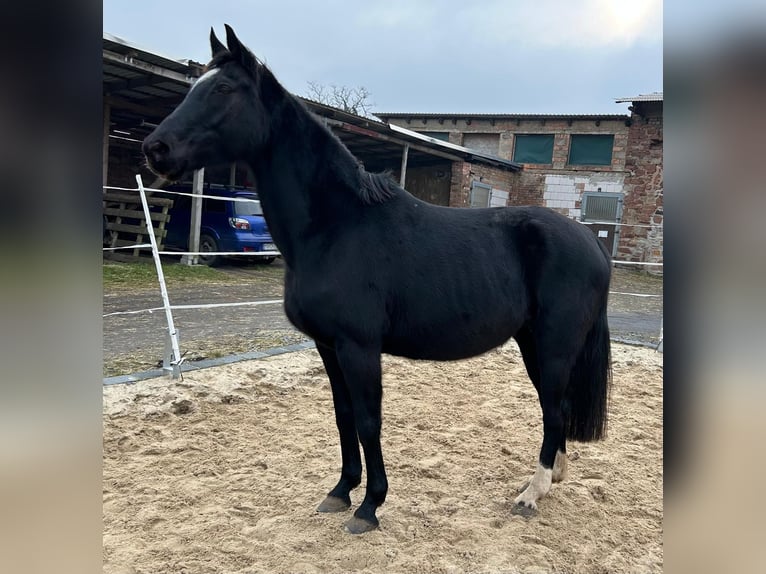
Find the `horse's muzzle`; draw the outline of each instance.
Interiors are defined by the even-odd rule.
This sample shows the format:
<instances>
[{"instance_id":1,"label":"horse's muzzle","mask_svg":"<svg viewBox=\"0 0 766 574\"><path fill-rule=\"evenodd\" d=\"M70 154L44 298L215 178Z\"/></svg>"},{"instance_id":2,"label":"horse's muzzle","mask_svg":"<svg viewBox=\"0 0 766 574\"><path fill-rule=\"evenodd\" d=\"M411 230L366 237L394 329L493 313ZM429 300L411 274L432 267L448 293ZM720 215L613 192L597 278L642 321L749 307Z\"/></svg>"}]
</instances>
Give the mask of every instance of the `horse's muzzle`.
<instances>
[{"instance_id":1,"label":"horse's muzzle","mask_svg":"<svg viewBox=\"0 0 766 574\"><path fill-rule=\"evenodd\" d=\"M144 141L142 145L142 150L147 160L148 165L153 172L168 179L173 180L183 174L186 169L171 157L171 150L169 145L160 139L154 137L151 133Z\"/></svg>"}]
</instances>

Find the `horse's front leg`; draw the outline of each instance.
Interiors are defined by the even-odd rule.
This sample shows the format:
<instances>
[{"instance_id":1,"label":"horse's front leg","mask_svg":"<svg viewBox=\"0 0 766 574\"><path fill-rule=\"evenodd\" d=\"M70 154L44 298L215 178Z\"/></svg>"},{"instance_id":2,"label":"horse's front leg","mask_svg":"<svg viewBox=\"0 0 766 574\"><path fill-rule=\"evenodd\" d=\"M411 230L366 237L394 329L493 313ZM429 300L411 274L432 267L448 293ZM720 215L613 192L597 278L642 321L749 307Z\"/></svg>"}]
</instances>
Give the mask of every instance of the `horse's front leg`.
<instances>
[{"instance_id":1,"label":"horse's front leg","mask_svg":"<svg viewBox=\"0 0 766 574\"><path fill-rule=\"evenodd\" d=\"M361 458L351 398L334 349L317 344L317 349L323 361L331 385L337 426L339 430L342 461L342 467L340 480L317 509L320 512L339 512L347 510L351 506L350 491L360 484L362 471Z\"/></svg>"},{"instance_id":2,"label":"horse's front leg","mask_svg":"<svg viewBox=\"0 0 766 574\"><path fill-rule=\"evenodd\" d=\"M379 524L375 511L384 502L388 488L380 441L381 427L381 411L382 393L380 347L375 345L362 345L349 340L343 340L336 343L336 354L352 403L357 435L364 451L367 475L367 485L364 500L353 516L345 525L349 532L359 534L375 529Z\"/></svg>"}]
</instances>

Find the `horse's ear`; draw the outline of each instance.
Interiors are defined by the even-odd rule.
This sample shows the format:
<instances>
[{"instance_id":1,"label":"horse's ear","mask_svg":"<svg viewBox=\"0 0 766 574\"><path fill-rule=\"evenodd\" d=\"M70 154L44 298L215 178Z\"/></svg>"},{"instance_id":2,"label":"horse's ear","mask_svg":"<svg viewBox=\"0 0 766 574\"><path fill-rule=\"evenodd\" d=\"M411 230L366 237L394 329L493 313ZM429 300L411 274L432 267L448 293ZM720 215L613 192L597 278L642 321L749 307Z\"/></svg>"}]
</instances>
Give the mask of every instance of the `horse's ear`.
<instances>
[{"instance_id":1,"label":"horse's ear","mask_svg":"<svg viewBox=\"0 0 766 574\"><path fill-rule=\"evenodd\" d=\"M227 23L225 25L227 44L229 51L238 59L243 52L247 50L241 43L237 37L233 29Z\"/></svg>"},{"instance_id":2,"label":"horse's ear","mask_svg":"<svg viewBox=\"0 0 766 574\"><path fill-rule=\"evenodd\" d=\"M227 23L225 25L228 49L234 58L242 64L245 68L253 71L254 72L258 69L256 57L239 41L232 28Z\"/></svg>"},{"instance_id":3,"label":"horse's ear","mask_svg":"<svg viewBox=\"0 0 766 574\"><path fill-rule=\"evenodd\" d=\"M215 34L213 27L211 27L210 35L210 39L212 56L214 57L222 52L226 51L226 47L220 42Z\"/></svg>"}]
</instances>

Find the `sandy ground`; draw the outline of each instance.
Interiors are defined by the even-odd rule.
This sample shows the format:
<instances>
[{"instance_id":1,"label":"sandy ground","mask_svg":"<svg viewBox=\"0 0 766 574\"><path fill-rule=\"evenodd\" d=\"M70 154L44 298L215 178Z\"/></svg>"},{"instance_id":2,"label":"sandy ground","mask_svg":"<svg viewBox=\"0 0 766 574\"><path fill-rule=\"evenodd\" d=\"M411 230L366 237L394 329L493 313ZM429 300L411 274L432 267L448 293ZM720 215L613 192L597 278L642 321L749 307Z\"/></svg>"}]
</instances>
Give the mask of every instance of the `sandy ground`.
<instances>
[{"instance_id":1,"label":"sandy ground","mask_svg":"<svg viewBox=\"0 0 766 574\"><path fill-rule=\"evenodd\" d=\"M542 436L541 412L516 346L512 343L478 358L454 363L415 362L384 356L384 408L383 445L390 485L387 502L378 512L381 529L358 537L341 530L350 513L318 514L313 510L338 478L340 457L329 386L316 351L306 351L187 373L180 384L163 378L104 388L104 573L409 572L588 572L662 572L662 355L645 348L613 345L614 378L608 439L598 443L569 443L569 479L553 486L535 518L527 519L509 513L517 488L533 473ZM351 493L354 504L361 502L362 488Z\"/></svg>"}]
</instances>

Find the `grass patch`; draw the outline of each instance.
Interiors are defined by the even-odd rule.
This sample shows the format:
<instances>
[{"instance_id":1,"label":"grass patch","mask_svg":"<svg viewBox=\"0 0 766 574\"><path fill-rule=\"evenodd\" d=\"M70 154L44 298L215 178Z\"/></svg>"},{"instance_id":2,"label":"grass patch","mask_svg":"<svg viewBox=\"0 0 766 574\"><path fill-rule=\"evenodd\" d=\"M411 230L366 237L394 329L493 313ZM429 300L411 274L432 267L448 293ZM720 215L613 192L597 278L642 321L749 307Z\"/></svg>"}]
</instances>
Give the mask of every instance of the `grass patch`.
<instances>
[{"instance_id":1,"label":"grass patch","mask_svg":"<svg viewBox=\"0 0 766 574\"><path fill-rule=\"evenodd\" d=\"M103 261L103 287L105 291L117 289L137 289L158 287L157 272L153 261L127 262ZM221 271L207 266L189 266L174 262L163 261L163 272L168 285L188 284L225 281L229 275Z\"/></svg>"}]
</instances>

